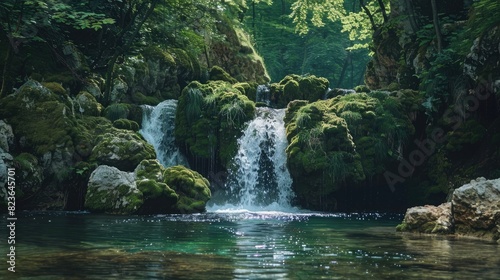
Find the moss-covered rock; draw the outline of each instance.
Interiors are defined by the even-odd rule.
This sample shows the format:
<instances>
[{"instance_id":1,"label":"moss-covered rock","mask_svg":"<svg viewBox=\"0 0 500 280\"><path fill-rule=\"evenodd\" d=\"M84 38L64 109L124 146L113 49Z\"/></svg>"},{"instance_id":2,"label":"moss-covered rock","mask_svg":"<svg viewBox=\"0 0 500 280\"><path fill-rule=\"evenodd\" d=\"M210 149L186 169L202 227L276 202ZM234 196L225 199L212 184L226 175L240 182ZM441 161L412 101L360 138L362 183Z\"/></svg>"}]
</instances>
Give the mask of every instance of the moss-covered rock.
<instances>
[{"instance_id":1,"label":"moss-covered rock","mask_svg":"<svg viewBox=\"0 0 500 280\"><path fill-rule=\"evenodd\" d=\"M213 81L223 81L234 84L237 83L237 80L230 76L224 69L219 66L214 66L210 69L209 74L209 79Z\"/></svg>"},{"instance_id":2,"label":"moss-covered rock","mask_svg":"<svg viewBox=\"0 0 500 280\"><path fill-rule=\"evenodd\" d=\"M213 40L208 48L207 56L203 58L209 61L204 62L208 65L217 65L224 69L235 79L240 82L254 82L258 84L263 84L268 83L270 79L264 64L263 60L254 49L249 35L244 30L239 27L239 23L234 22L220 13L216 13L217 21L216 25L217 33L223 35L224 40Z\"/></svg>"},{"instance_id":3,"label":"moss-covered rock","mask_svg":"<svg viewBox=\"0 0 500 280\"><path fill-rule=\"evenodd\" d=\"M133 171L141 161L145 159L155 159L156 155L153 146L148 143L137 133L129 130L115 129L114 128L101 135L97 139L97 143L92 151L91 159L101 165L108 165L116 167L124 171Z\"/></svg>"},{"instance_id":4,"label":"moss-covered rock","mask_svg":"<svg viewBox=\"0 0 500 280\"><path fill-rule=\"evenodd\" d=\"M27 153L21 153L14 158L13 166L16 166L16 198L20 200L32 196L42 188L41 184L44 178L43 169L35 156L31 154Z\"/></svg>"},{"instance_id":5,"label":"moss-covered rock","mask_svg":"<svg viewBox=\"0 0 500 280\"><path fill-rule=\"evenodd\" d=\"M90 94L91 93L84 91L82 91L76 96L75 101L75 108L78 113L89 116L100 116L101 112L103 109L102 104L98 103L94 96Z\"/></svg>"},{"instance_id":6,"label":"moss-covered rock","mask_svg":"<svg viewBox=\"0 0 500 280\"><path fill-rule=\"evenodd\" d=\"M305 207L320 209L335 209L335 193L343 187L360 185L367 179L371 179L383 173L401 154L401 149L407 139L414 131L413 127L409 118L398 98L384 94L372 94L360 93L356 94L341 95L331 99L318 101L311 103L304 100L296 100L289 103L285 120L289 145L286 150L290 172L294 180L294 188L298 198Z\"/></svg>"},{"instance_id":7,"label":"moss-covered rock","mask_svg":"<svg viewBox=\"0 0 500 280\"><path fill-rule=\"evenodd\" d=\"M313 75L308 76L292 75L287 75L278 83L273 83L270 88L271 100L272 105L281 108L285 108L290 101L301 99L312 102L323 99L328 89L329 83L327 79L322 77L317 77Z\"/></svg>"},{"instance_id":8,"label":"moss-covered rock","mask_svg":"<svg viewBox=\"0 0 500 280\"><path fill-rule=\"evenodd\" d=\"M137 188L143 193L144 199L144 204L139 211L141 213L177 213L176 206L180 196L164 182L163 174L165 171L164 167L160 164L158 160L143 160L137 167L134 172L136 176Z\"/></svg>"},{"instance_id":9,"label":"moss-covered rock","mask_svg":"<svg viewBox=\"0 0 500 280\"><path fill-rule=\"evenodd\" d=\"M206 179L197 172L188 169L182 166L173 166L175 167L170 167L165 170L164 175L165 183L175 190L178 195L179 193L179 200L176 206L177 210L181 213L192 213L205 211L206 202L210 199L211 193L209 188L210 184L207 179Z\"/></svg>"},{"instance_id":10,"label":"moss-covered rock","mask_svg":"<svg viewBox=\"0 0 500 280\"><path fill-rule=\"evenodd\" d=\"M128 102L140 105L142 104L155 105L161 101L167 99L178 99L181 89L191 81L200 79L201 69L197 59L188 51L178 48L163 49L156 46L149 46L142 49L139 54L127 57L123 63L118 65L116 72L117 78L115 79L112 92L116 92L116 98L112 97L112 101L117 102Z\"/></svg>"},{"instance_id":11,"label":"moss-covered rock","mask_svg":"<svg viewBox=\"0 0 500 280\"><path fill-rule=\"evenodd\" d=\"M143 194L137 187L135 180L134 173L129 173L121 171L118 168L102 165L95 170L91 174L85 199L85 208L86 208L93 212L101 212L117 214L132 214L137 212L144 202Z\"/></svg>"},{"instance_id":12,"label":"moss-covered rock","mask_svg":"<svg viewBox=\"0 0 500 280\"><path fill-rule=\"evenodd\" d=\"M137 122L126 119L118 119L113 122L113 125L115 128L129 130L136 132L139 130L139 125Z\"/></svg>"},{"instance_id":13,"label":"moss-covered rock","mask_svg":"<svg viewBox=\"0 0 500 280\"><path fill-rule=\"evenodd\" d=\"M255 104L251 101L237 89L227 82L219 81L212 81L206 84L202 84L197 82L193 82L184 89L179 101L176 114L176 119L175 134L176 140L180 147L185 147L186 154L191 157L191 163L197 164L194 159L201 160L227 166L237 150L237 140L241 133L244 123L252 119L255 112Z\"/></svg>"},{"instance_id":14,"label":"moss-covered rock","mask_svg":"<svg viewBox=\"0 0 500 280\"><path fill-rule=\"evenodd\" d=\"M347 127L347 122L332 112L328 112L327 101L318 101L313 103L304 105L297 110L297 104L292 105L296 111L291 115L288 111L287 121L287 138L290 143L286 150L289 168L294 182L295 193L301 202L312 208L316 208L322 203L321 207L335 208L334 202L321 201L321 198L326 196L339 189L346 180L357 182L365 178L359 160L359 156L355 151L355 145Z\"/></svg>"},{"instance_id":15,"label":"moss-covered rock","mask_svg":"<svg viewBox=\"0 0 500 280\"><path fill-rule=\"evenodd\" d=\"M48 89L53 93L60 96L66 96L68 95L67 90L63 87L61 83L55 82L43 82L42 85Z\"/></svg>"},{"instance_id":16,"label":"moss-covered rock","mask_svg":"<svg viewBox=\"0 0 500 280\"><path fill-rule=\"evenodd\" d=\"M116 103L108 106L104 111L104 116L108 119L112 121L114 121L120 119L127 119L128 116L130 111L130 105L125 103Z\"/></svg>"}]
</instances>

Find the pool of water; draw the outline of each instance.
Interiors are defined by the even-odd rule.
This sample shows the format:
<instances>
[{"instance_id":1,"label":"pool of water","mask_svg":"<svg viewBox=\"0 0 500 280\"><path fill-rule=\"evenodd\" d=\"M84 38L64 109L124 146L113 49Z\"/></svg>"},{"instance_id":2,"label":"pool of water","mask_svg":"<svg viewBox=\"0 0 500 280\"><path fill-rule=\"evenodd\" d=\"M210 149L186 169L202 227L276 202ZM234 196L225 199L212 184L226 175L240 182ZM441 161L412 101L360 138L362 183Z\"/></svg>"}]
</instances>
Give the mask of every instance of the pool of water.
<instances>
[{"instance_id":1,"label":"pool of water","mask_svg":"<svg viewBox=\"0 0 500 280\"><path fill-rule=\"evenodd\" d=\"M446 236L408 235L395 232L395 227L402 219L401 215L381 214L333 214L235 211L224 211L193 215L117 216L67 212L22 213L16 223L16 279L276 279L474 279L500 279L500 246L490 242ZM5 237L8 233L5 227L1 230L1 254L6 261L7 243ZM8 272L6 262L1 261L0 279L12 279L13 273Z\"/></svg>"}]
</instances>

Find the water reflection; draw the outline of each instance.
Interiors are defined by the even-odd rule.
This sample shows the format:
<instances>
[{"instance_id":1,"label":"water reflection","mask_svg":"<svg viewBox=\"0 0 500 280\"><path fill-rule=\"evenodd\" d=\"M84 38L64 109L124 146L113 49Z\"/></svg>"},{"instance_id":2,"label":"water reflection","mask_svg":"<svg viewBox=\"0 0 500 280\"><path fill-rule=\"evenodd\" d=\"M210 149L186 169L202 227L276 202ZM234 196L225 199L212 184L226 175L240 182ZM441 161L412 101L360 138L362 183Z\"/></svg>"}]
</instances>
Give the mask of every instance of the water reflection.
<instances>
[{"instance_id":1,"label":"water reflection","mask_svg":"<svg viewBox=\"0 0 500 280\"><path fill-rule=\"evenodd\" d=\"M18 219L16 251L19 279L105 279L112 278L135 279L336 279L419 279L423 277L433 279L500 279L500 246L483 241L443 236L412 235L395 233L394 227L400 220L401 216L381 215L329 215L309 213L243 212L236 213L211 213L195 215L115 216L68 213L28 213ZM7 279L6 267L3 263L0 279ZM3 253L7 250L5 242L1 242L0 247ZM5 228L1 230L2 237L6 234Z\"/></svg>"}]
</instances>

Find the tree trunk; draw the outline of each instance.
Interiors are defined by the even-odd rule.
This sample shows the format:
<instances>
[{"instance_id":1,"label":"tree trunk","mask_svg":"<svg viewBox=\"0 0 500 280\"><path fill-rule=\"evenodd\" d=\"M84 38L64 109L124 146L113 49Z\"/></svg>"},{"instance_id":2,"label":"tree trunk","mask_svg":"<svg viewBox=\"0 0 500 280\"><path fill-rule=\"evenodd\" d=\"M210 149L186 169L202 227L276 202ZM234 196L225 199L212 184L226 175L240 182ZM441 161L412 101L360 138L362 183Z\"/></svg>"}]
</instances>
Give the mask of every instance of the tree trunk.
<instances>
[{"instance_id":1,"label":"tree trunk","mask_svg":"<svg viewBox=\"0 0 500 280\"><path fill-rule=\"evenodd\" d=\"M379 5L381 9L382 14L384 19L384 23L387 23L388 21L388 16L386 12L385 5L383 2L383 0L378 0Z\"/></svg>"},{"instance_id":2,"label":"tree trunk","mask_svg":"<svg viewBox=\"0 0 500 280\"><path fill-rule=\"evenodd\" d=\"M364 0L359 0L360 5L361 7L365 12L369 18L370 22L372 26L372 29L375 30L377 29L377 26L374 20L373 16L370 11L366 6L364 2Z\"/></svg>"},{"instance_id":3,"label":"tree trunk","mask_svg":"<svg viewBox=\"0 0 500 280\"><path fill-rule=\"evenodd\" d=\"M442 51L443 43L439 20L437 9L436 1L435 0L431 0L432 11L433 17L433 22L435 30L437 40L437 44L438 52L439 53Z\"/></svg>"},{"instance_id":4,"label":"tree trunk","mask_svg":"<svg viewBox=\"0 0 500 280\"><path fill-rule=\"evenodd\" d=\"M4 97L7 91L8 86L9 88L9 83L7 82L8 78L8 72L9 72L12 59L12 47L9 43L6 55L4 61L4 65L2 73L2 81L0 93L0 98Z\"/></svg>"},{"instance_id":5,"label":"tree trunk","mask_svg":"<svg viewBox=\"0 0 500 280\"><path fill-rule=\"evenodd\" d=\"M351 53L349 52L348 52L343 64L342 70L336 87L339 88L340 88L341 84L342 83L345 76L346 69L347 69Z\"/></svg>"},{"instance_id":6,"label":"tree trunk","mask_svg":"<svg viewBox=\"0 0 500 280\"><path fill-rule=\"evenodd\" d=\"M115 51L112 57L108 62L106 76L105 86L105 90L103 98L103 105L106 106L110 104L111 98L111 91L113 80L114 72L114 68L117 61L119 57L126 54L132 45L139 32L143 25L153 12L155 7L159 0L154 0L156 1L151 1L150 5L145 12L141 20L137 24L136 22L137 18L141 12L140 10L144 9L148 2L144 2L139 8L137 13L133 17L130 24L125 28L122 31L115 43ZM126 34L130 32L130 37L126 38ZM117 43L121 43L120 47Z\"/></svg>"}]
</instances>

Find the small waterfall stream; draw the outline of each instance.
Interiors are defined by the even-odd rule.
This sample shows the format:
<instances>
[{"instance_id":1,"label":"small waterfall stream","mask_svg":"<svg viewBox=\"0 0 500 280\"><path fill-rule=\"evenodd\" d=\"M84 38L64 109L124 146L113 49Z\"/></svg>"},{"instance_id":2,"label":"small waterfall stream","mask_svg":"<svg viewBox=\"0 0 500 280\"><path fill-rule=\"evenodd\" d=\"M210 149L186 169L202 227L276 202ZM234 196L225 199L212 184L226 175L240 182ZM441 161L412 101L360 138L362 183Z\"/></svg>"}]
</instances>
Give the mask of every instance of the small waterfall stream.
<instances>
[{"instance_id":1,"label":"small waterfall stream","mask_svg":"<svg viewBox=\"0 0 500 280\"><path fill-rule=\"evenodd\" d=\"M178 165L188 166L188 163L186 159L175 144L174 132L175 126L175 117L177 105L177 100L166 100L155 106L143 105L143 113L142 128L140 132L147 141L152 144L157 154L157 157L161 164L167 167Z\"/></svg>"},{"instance_id":2,"label":"small waterfall stream","mask_svg":"<svg viewBox=\"0 0 500 280\"><path fill-rule=\"evenodd\" d=\"M292 209L290 202L294 195L291 188L292 180L286 165L286 155L285 150L288 144L283 120L285 113L284 109L277 110L265 107L257 109L256 118L249 123L243 134L238 141L238 151L233 163L233 168L229 172L228 180L225 187L227 192L226 199L229 208L233 207L251 210L275 210Z\"/></svg>"}]
</instances>

